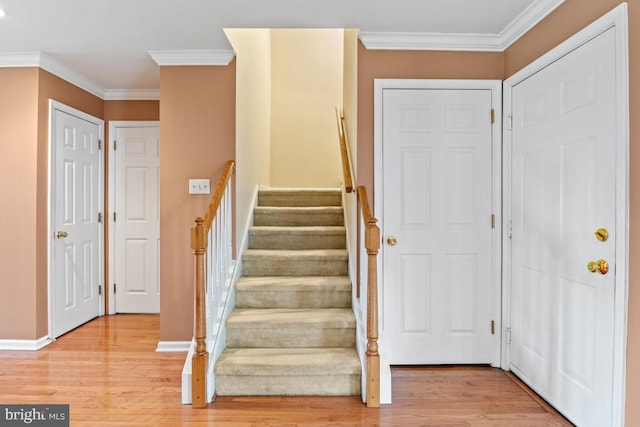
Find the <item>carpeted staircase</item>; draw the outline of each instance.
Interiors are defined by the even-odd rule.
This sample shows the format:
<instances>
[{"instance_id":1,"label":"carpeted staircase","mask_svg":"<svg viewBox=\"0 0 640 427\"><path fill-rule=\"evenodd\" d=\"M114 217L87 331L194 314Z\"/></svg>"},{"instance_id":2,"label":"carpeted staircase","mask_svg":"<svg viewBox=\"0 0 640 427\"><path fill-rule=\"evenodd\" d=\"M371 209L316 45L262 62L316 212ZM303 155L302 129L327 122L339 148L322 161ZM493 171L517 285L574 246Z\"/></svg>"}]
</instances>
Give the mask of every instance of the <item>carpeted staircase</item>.
<instances>
[{"instance_id":1,"label":"carpeted staircase","mask_svg":"<svg viewBox=\"0 0 640 427\"><path fill-rule=\"evenodd\" d=\"M361 366L355 349L356 323L351 307L351 284L349 277L340 190L261 189L254 213L254 224L249 233L249 247L243 255L243 275L236 284L236 308L227 319L227 346L215 367L216 395L359 395L361 385Z\"/></svg>"}]
</instances>

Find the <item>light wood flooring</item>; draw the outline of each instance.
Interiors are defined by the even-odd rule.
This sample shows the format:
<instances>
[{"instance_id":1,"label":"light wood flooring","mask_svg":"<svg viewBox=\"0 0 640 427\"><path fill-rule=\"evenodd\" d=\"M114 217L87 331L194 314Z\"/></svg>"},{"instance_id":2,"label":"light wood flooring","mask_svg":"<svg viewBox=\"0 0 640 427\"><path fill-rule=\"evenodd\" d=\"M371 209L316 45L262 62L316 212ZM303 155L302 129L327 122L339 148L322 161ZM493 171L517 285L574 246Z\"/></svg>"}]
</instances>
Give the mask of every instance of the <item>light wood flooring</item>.
<instances>
[{"instance_id":1,"label":"light wood flooring","mask_svg":"<svg viewBox=\"0 0 640 427\"><path fill-rule=\"evenodd\" d=\"M117 315L99 318L69 333L38 352L0 351L0 404L70 404L71 426L202 426L207 425L240 427L247 426L525 426L535 427L571 425L512 376L500 370L484 367L397 367L392 370L394 404L368 410L358 397L219 397L205 409L194 409L180 403L181 372L185 357L185 353L157 353L159 319L158 315Z\"/></svg>"}]
</instances>

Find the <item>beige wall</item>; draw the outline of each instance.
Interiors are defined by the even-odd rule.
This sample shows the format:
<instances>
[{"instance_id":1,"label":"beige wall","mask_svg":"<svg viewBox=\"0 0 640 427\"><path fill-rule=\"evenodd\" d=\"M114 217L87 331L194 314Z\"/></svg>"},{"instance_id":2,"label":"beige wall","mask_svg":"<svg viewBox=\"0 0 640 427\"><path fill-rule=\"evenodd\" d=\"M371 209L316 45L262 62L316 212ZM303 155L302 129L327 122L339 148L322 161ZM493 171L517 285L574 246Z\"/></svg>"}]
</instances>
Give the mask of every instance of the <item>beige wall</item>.
<instances>
[{"instance_id":1,"label":"beige wall","mask_svg":"<svg viewBox=\"0 0 640 427\"><path fill-rule=\"evenodd\" d=\"M105 121L124 121L128 120L145 121L154 121L159 119L159 100L108 100L104 102L104 115Z\"/></svg>"},{"instance_id":2,"label":"beige wall","mask_svg":"<svg viewBox=\"0 0 640 427\"><path fill-rule=\"evenodd\" d=\"M5 68L0 70L0 145L0 200L2 204L0 211L0 297L0 339L37 339L36 324L38 317L36 307L36 284L37 280L36 243L38 236L36 232L37 209L37 179L38 143L37 138L38 120L38 68Z\"/></svg>"},{"instance_id":3,"label":"beige wall","mask_svg":"<svg viewBox=\"0 0 640 427\"><path fill-rule=\"evenodd\" d=\"M338 187L341 181L340 160L336 142L335 117L334 109L342 103L343 53L343 30L272 30L272 57L271 185L277 187Z\"/></svg>"},{"instance_id":4,"label":"beige wall","mask_svg":"<svg viewBox=\"0 0 640 427\"><path fill-rule=\"evenodd\" d=\"M633 166L640 163L640 121L636 120L640 112L640 37L640 0L629 0L629 10L630 99L630 227L629 236L630 242L628 327L627 344L626 426L640 426L640 407L636 404L640 399L640 290L638 286L640 279L640 194L640 169ZM574 0L566 0L558 9L505 51L505 77L508 77L621 3L619 0L604 0L593 2Z\"/></svg>"},{"instance_id":5,"label":"beige wall","mask_svg":"<svg viewBox=\"0 0 640 427\"><path fill-rule=\"evenodd\" d=\"M235 60L228 66L160 67L160 159L161 164L160 171L160 254L161 302L160 341L179 341L190 340L193 335L193 257L191 253L189 231L195 217L202 216L211 196L188 194L188 178L210 178L213 187L220 176L226 161L235 159L236 64Z\"/></svg>"},{"instance_id":6,"label":"beige wall","mask_svg":"<svg viewBox=\"0 0 640 427\"><path fill-rule=\"evenodd\" d=\"M225 31L236 53L236 159L237 163L236 200L236 241L240 244L246 225L256 185L270 185L271 87L271 29L229 29Z\"/></svg>"}]
</instances>

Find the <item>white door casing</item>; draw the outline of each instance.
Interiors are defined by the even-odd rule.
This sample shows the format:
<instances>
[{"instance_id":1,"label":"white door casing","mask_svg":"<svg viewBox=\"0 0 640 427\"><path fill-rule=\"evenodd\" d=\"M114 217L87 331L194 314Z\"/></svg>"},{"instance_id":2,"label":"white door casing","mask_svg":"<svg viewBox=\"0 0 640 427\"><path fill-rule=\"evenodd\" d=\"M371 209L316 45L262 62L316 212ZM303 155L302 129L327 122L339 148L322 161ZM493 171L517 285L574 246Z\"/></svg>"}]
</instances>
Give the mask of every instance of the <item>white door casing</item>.
<instances>
[{"instance_id":1,"label":"white door casing","mask_svg":"<svg viewBox=\"0 0 640 427\"><path fill-rule=\"evenodd\" d=\"M110 304L110 311L121 313L158 313L160 308L159 285L159 122L115 122L110 124L111 153L110 173L110 211L111 237L110 251L112 257L110 281L112 286L114 304Z\"/></svg>"},{"instance_id":2,"label":"white door casing","mask_svg":"<svg viewBox=\"0 0 640 427\"><path fill-rule=\"evenodd\" d=\"M505 122L505 242L504 278L505 327L512 342L503 359L503 367L512 370L573 422L583 426L620 426L624 417L624 356L626 330L627 256L628 153L626 67L620 68L626 57L626 10L623 5L506 82L505 87L505 114L511 115ZM606 259L610 269L606 275L587 272L587 262ZM608 229L611 237L600 243L593 234L600 227Z\"/></svg>"},{"instance_id":3,"label":"white door casing","mask_svg":"<svg viewBox=\"0 0 640 427\"><path fill-rule=\"evenodd\" d=\"M376 189L375 210L380 220L383 237L380 267L381 322L380 349L383 367L393 363L499 363L500 349L500 138L500 119L501 85L499 81L375 80L376 103L375 162ZM390 236L397 237L397 245L391 248L386 241ZM491 124L491 108L496 111L499 123ZM496 323L495 336L491 332L491 319ZM495 214L496 228L492 229L491 214Z\"/></svg>"},{"instance_id":4,"label":"white door casing","mask_svg":"<svg viewBox=\"0 0 640 427\"><path fill-rule=\"evenodd\" d=\"M50 100L50 175L49 208L50 216L49 229L49 336L55 338L102 314L102 298L99 288L103 279L103 229L100 219L103 203L102 152L99 146L103 137L103 121L55 101Z\"/></svg>"}]
</instances>

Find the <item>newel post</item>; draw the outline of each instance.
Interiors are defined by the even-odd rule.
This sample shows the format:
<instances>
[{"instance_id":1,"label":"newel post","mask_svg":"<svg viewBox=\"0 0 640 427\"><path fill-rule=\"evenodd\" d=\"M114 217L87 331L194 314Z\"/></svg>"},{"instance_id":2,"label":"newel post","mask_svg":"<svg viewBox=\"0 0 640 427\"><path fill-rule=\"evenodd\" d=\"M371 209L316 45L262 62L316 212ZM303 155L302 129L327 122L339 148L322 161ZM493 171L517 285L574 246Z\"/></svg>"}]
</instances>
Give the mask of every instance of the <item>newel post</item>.
<instances>
[{"instance_id":1,"label":"newel post","mask_svg":"<svg viewBox=\"0 0 640 427\"><path fill-rule=\"evenodd\" d=\"M368 257L367 304L368 309L367 318L367 349L366 353L367 365L367 407L380 407L380 361L378 349L378 298L377 275L377 257L380 247L380 228L376 225L377 219L370 217L367 221L365 236L365 246L367 250Z\"/></svg>"},{"instance_id":2,"label":"newel post","mask_svg":"<svg viewBox=\"0 0 640 427\"><path fill-rule=\"evenodd\" d=\"M194 309L195 313L194 328L195 350L192 360L192 407L203 408L207 406L206 385L206 371L208 364L208 357L205 340L206 336L206 314L205 271L204 256L206 248L206 236L202 218L196 218L195 224L191 229L191 245L195 259L195 269L194 273L195 279L195 305Z\"/></svg>"}]
</instances>

